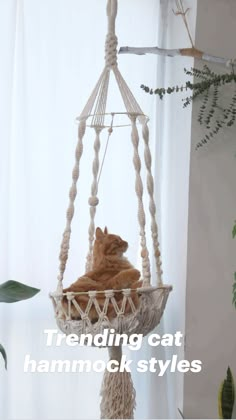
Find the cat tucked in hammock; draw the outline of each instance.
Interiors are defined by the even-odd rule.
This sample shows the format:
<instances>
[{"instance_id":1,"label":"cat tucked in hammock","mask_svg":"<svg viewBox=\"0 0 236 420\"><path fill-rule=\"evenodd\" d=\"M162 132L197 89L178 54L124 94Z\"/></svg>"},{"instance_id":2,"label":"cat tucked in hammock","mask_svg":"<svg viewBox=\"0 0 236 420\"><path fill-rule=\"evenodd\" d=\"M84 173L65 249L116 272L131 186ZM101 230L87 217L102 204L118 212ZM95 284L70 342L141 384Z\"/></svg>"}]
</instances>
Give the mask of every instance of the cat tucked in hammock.
<instances>
[{"instance_id":1,"label":"cat tucked in hammock","mask_svg":"<svg viewBox=\"0 0 236 420\"><path fill-rule=\"evenodd\" d=\"M93 266L91 271L86 273L69 287L63 290L64 293L69 292L86 292L94 290L101 291L112 289L120 290L123 289L135 289L142 286L142 282L139 281L140 273L137 269L135 269L123 254L127 251L128 243L115 234L109 234L106 227L103 232L100 228L97 228L93 251ZM88 295L84 294L74 296L82 310L84 312L87 306L89 299ZM93 304L89 312L89 317L92 322L98 321L98 314ZM116 313L112 303L109 302L107 313L107 317L111 319L115 317ZM72 302L71 307L71 315L72 319L80 319L80 315ZM105 295L98 293L96 298L102 311L105 300ZM136 308L139 302L139 295L134 290L130 295ZM123 298L123 294L120 292L114 294L115 300L120 308ZM67 313L68 299L64 296L62 303ZM126 315L132 311L129 303L127 300L125 310Z\"/></svg>"}]
</instances>

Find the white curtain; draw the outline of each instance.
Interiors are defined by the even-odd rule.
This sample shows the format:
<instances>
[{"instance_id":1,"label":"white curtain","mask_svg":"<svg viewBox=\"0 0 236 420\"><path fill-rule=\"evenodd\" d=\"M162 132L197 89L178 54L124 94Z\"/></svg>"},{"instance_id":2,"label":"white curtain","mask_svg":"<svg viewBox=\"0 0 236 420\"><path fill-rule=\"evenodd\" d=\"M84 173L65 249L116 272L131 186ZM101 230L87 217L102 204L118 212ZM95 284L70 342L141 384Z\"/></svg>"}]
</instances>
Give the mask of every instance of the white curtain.
<instances>
[{"instance_id":1,"label":"white curtain","mask_svg":"<svg viewBox=\"0 0 236 420\"><path fill-rule=\"evenodd\" d=\"M178 330L183 334L182 347L161 347L153 348L147 347L143 349L146 353L145 358L155 357L162 360L169 360L176 354L179 360L184 359L185 325L185 305L187 254L188 208L189 171L191 126L191 106L183 110L182 96L177 94L175 95L166 95L162 102L158 100L154 109L155 127L155 164L156 196L158 207L160 235L164 276L164 282L173 285L173 290L170 295L165 312L160 324L156 330L159 334L169 333L174 335ZM183 396L184 375L178 372L173 373L167 372L162 378L154 374L147 375L144 389L148 391L148 401L142 418L180 418L179 408L182 412L184 395ZM176 17L173 12L176 8L175 0L160 0L158 23L157 46L169 49L189 45L188 35L180 17ZM173 58L165 57L157 57L157 70L155 86L164 87L182 85L187 79L182 69L193 67L193 58L177 57ZM187 15L191 32L194 40L197 1L185 0L183 3L185 8L190 10Z\"/></svg>"},{"instance_id":2,"label":"white curtain","mask_svg":"<svg viewBox=\"0 0 236 420\"><path fill-rule=\"evenodd\" d=\"M8 372L0 369L1 394L0 401L1 419L86 419L99 417L99 390L103 374L23 373L24 356L29 353L32 359L107 359L107 350L69 348L65 345L47 348L43 329L55 328L56 324L48 293L56 288L59 247L64 224L76 142L77 127L74 121L82 109L103 67L104 41L106 30L105 0L69 0L0 0L0 135L1 147L0 160L1 236L0 269L2 282L14 279L41 289L41 293L31 300L11 305L0 304L0 341L7 350L9 362ZM156 155L165 156L165 163L156 158L157 197L162 196L163 204L158 206L161 213L164 267L167 273L166 282L172 283L181 276L181 288L168 307L168 313L158 330L171 332L184 326L184 257L181 261L181 268L175 260L176 272L172 273L174 266L170 264L170 244L165 236L176 239L179 232L169 232L168 201L172 193L171 181L167 173L170 166L176 167L176 159L168 160L168 149L173 143L168 129L161 129L157 123L170 121L156 103L155 98L144 94L140 87L141 82L153 86L168 82L163 76L168 63L153 56L137 56L121 55L119 59L120 69L144 111L150 118L151 142L154 164ZM129 129L120 129L112 136L102 176L99 196L101 205L97 215L97 225L106 226L129 241L128 257L133 262L137 260L138 246L137 211ZM146 46L168 43L162 37L171 13L172 1L145 0L120 0L117 27L119 45ZM87 202L92 176L92 142L95 134L90 131L85 140L85 149L81 170L83 178L80 183L73 226L70 253L65 279L67 285L83 273L87 246L88 210ZM137 391L137 403L136 418L166 418L175 416L179 396L175 395L179 383L173 376L160 379L155 374L136 376L134 380ZM178 226L186 228L187 184L183 186L184 213ZM150 359L151 352L144 342L144 348L131 357ZM188 180L188 168L184 167L181 180ZM167 355L158 351L151 354L164 360ZM180 299L181 308L180 315L176 317L178 304L176 299ZM181 245L184 254L186 231ZM113 107L116 112L118 103L114 98ZM157 23L165 18L163 28ZM180 214L182 208L175 203ZM160 188L160 176L164 182ZM180 137L176 135L175 146ZM167 45L174 48L180 45ZM188 149L183 148L188 156Z\"/></svg>"}]
</instances>

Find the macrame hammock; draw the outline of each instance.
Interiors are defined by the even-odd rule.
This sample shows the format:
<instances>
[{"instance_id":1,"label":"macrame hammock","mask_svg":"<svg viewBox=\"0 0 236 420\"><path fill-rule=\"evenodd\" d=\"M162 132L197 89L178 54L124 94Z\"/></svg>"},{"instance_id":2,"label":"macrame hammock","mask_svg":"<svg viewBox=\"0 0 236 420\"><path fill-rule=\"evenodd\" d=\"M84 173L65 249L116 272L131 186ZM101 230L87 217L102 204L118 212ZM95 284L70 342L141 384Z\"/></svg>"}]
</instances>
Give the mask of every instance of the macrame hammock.
<instances>
[{"instance_id":1,"label":"macrame hammock","mask_svg":"<svg viewBox=\"0 0 236 420\"><path fill-rule=\"evenodd\" d=\"M124 333L129 336L134 333L146 335L158 325L162 316L172 286L162 284L162 278L161 259L158 238L158 227L156 221L156 208L154 200L154 182L151 169L151 155L149 145L149 136L148 121L127 85L120 72L117 65L117 38L115 34L115 21L117 13L117 0L108 0L107 6L108 26L108 32L105 45L105 67L89 99L78 120L78 141L75 154L76 159L72 174L73 181L69 194L69 205L66 216L67 220L63 236L59 258L60 262L57 291L50 294L53 304L58 326L64 334L93 334L102 333L104 329L114 329L116 333ZM99 202L97 195L98 191L99 173L100 166L99 162L100 136L102 130L107 127L105 119L109 114L111 118L111 124L108 128L108 140L115 126L115 116L126 116L131 127L131 138L134 150L133 159L135 174L135 189L138 201L138 220L140 228L140 236L142 267L142 287L137 289L107 290L103 291L103 306L98 298L100 291L76 292L63 293L63 279L68 257L71 229L71 224L74 213L74 204L77 193L77 183L80 172L80 162L83 151L83 139L88 125L95 130L93 170L93 179L89 201L90 211L89 240L89 250L86 263L86 272L91 270L93 262L93 247L95 231L95 223L96 207ZM120 418L125 419L133 418L135 406L135 393L130 372L117 372L113 373L105 371L101 391L101 418L106 419ZM143 184L141 176L141 161L139 153L139 135L137 127L137 123L141 124L144 147L144 154L151 221L151 232L157 277L156 286L151 286L150 261L146 238L146 220L143 199ZM113 73L125 107L126 112L106 112L110 73ZM109 347L109 354L111 359L120 362L122 353L121 346ZM86 308L82 308L75 297L80 294L86 295L88 300ZM97 322L91 322L89 315L91 308L95 309L97 313ZM108 308L112 306L117 316L111 319L107 317ZM118 305L116 298L116 293L122 294L122 303ZM78 319L72 319L72 307L78 314ZM65 296L68 301L67 310L62 303ZM138 294L138 305L134 303L134 293ZM129 304L129 314L125 309Z\"/></svg>"}]
</instances>

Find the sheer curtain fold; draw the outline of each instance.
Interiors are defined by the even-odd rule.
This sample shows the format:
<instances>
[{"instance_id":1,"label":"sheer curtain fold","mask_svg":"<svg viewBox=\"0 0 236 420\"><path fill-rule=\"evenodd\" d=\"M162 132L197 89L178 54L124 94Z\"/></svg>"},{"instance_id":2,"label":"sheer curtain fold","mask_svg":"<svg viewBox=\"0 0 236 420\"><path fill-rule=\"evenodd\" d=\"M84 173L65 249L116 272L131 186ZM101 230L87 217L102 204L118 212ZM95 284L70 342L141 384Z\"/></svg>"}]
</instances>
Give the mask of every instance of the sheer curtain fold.
<instances>
[{"instance_id":1,"label":"sheer curtain fold","mask_svg":"<svg viewBox=\"0 0 236 420\"><path fill-rule=\"evenodd\" d=\"M159 212L161 216L160 222L164 278L166 282L173 285L173 290L167 304L167 308L159 328L164 333L174 334L179 330L183 335L182 346L166 348L164 354L165 360L170 360L175 353L180 361L184 359L185 327L185 300L186 286L188 213L189 175L192 111L191 106L183 109L181 96L175 95L168 95L165 99L157 104L157 114L161 122L158 126L157 133L157 149L156 170L159 177L160 205ZM163 48L179 48L183 45L189 45L188 35L180 17L176 17L173 12L176 6L175 2L171 0L161 0L159 27L159 46ZM157 86L166 86L184 85L186 78L183 69L193 67L193 58L176 57L172 58L166 57L158 59L158 67ZM178 409L182 410L184 397L183 390L184 375L178 372L172 373L168 372L165 377L167 390L166 403L162 415L171 418L179 418ZM197 1L184 0L184 7L189 9L188 18L189 26L194 40ZM151 406L151 413L159 412L157 399ZM154 387L157 379L152 378Z\"/></svg>"},{"instance_id":2,"label":"sheer curtain fold","mask_svg":"<svg viewBox=\"0 0 236 420\"><path fill-rule=\"evenodd\" d=\"M0 254L0 264L5 275L7 274L8 248L8 233L7 229L8 223L8 203L10 198L9 193L10 169L10 141L12 129L12 112L13 102L12 98L13 94L14 74L14 62L16 35L16 1L11 0L0 3L0 42L1 64L1 68L0 89L1 93L0 110L0 135L1 153L0 180L1 206L2 216L0 219L0 223L1 235L4 245Z\"/></svg>"}]
</instances>

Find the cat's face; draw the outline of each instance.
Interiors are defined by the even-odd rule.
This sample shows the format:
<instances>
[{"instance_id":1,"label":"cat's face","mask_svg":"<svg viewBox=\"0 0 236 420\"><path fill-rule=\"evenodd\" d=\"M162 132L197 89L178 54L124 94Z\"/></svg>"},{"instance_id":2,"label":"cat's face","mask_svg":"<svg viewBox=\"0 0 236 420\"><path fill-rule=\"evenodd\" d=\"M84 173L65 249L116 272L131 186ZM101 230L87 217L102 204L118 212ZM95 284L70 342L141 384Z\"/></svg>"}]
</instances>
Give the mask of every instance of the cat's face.
<instances>
[{"instance_id":1,"label":"cat's face","mask_svg":"<svg viewBox=\"0 0 236 420\"><path fill-rule=\"evenodd\" d=\"M126 251L128 247L128 243L120 238L118 235L110 234L108 232L106 227L104 231L104 233L100 228L96 228L96 238L94 246L94 252L96 252L100 254L114 256L120 256Z\"/></svg>"}]
</instances>

